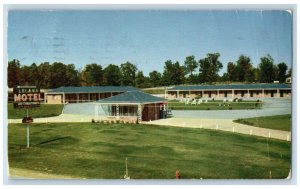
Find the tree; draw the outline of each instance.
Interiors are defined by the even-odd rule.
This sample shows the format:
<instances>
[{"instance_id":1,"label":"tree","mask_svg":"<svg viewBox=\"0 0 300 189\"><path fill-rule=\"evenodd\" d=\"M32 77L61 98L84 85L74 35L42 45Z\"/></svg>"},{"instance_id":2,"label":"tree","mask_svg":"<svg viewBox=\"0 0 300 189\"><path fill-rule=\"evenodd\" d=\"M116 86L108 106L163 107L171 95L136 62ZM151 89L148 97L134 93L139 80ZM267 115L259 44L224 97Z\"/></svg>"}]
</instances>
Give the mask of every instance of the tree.
<instances>
[{"instance_id":1,"label":"tree","mask_svg":"<svg viewBox=\"0 0 300 189\"><path fill-rule=\"evenodd\" d=\"M190 83L192 84L197 83L197 77L194 76L193 73L198 66L198 64L196 60L195 61L195 56L191 55L193 56L190 56L186 57L185 61L184 62L185 75L186 74L188 73L189 75L187 79L187 82L185 83Z\"/></svg>"},{"instance_id":2,"label":"tree","mask_svg":"<svg viewBox=\"0 0 300 189\"><path fill-rule=\"evenodd\" d=\"M69 64L67 65L66 66L66 81L65 86L79 86L80 84L80 82L79 71L75 69L75 65L73 64Z\"/></svg>"},{"instance_id":3,"label":"tree","mask_svg":"<svg viewBox=\"0 0 300 189\"><path fill-rule=\"evenodd\" d=\"M121 84L121 77L122 77L120 69L117 65L115 65L111 64L107 66L103 71L103 79L104 85L113 86L120 86Z\"/></svg>"},{"instance_id":4,"label":"tree","mask_svg":"<svg viewBox=\"0 0 300 189\"><path fill-rule=\"evenodd\" d=\"M34 63L28 68L30 69L29 72L29 85L38 86L39 88L38 83L39 85L38 79L39 81L38 68L36 64L37 63Z\"/></svg>"},{"instance_id":5,"label":"tree","mask_svg":"<svg viewBox=\"0 0 300 189\"><path fill-rule=\"evenodd\" d=\"M63 86L65 86L66 80L66 68L65 64L64 64L60 62L55 62L51 65L50 70L50 79L49 88L57 88Z\"/></svg>"},{"instance_id":6,"label":"tree","mask_svg":"<svg viewBox=\"0 0 300 189\"><path fill-rule=\"evenodd\" d=\"M292 77L292 69L291 67L288 71L287 76L288 77Z\"/></svg>"},{"instance_id":7,"label":"tree","mask_svg":"<svg viewBox=\"0 0 300 189\"><path fill-rule=\"evenodd\" d=\"M266 56L261 58L261 63L259 65L259 82L264 83L270 83L274 81L274 63L273 58L269 55Z\"/></svg>"},{"instance_id":8,"label":"tree","mask_svg":"<svg viewBox=\"0 0 300 189\"><path fill-rule=\"evenodd\" d=\"M41 88L50 88L50 83L51 75L50 71L51 65L50 66L49 62L43 62L45 63L41 63L38 67L38 82L37 86L39 86Z\"/></svg>"},{"instance_id":9,"label":"tree","mask_svg":"<svg viewBox=\"0 0 300 189\"><path fill-rule=\"evenodd\" d=\"M87 64L82 71L80 75L81 85L84 86L99 86L103 84L103 73L101 65L95 64L97 63L93 63L91 64Z\"/></svg>"},{"instance_id":10,"label":"tree","mask_svg":"<svg viewBox=\"0 0 300 189\"><path fill-rule=\"evenodd\" d=\"M142 71L138 71L136 77L136 82L135 80L136 86L136 87L141 88L149 88L151 86L149 80L149 78L145 77Z\"/></svg>"},{"instance_id":11,"label":"tree","mask_svg":"<svg viewBox=\"0 0 300 189\"><path fill-rule=\"evenodd\" d=\"M229 62L227 65L227 76L228 80L232 82L232 81L236 81L237 80L236 71L236 66L233 62Z\"/></svg>"},{"instance_id":12,"label":"tree","mask_svg":"<svg viewBox=\"0 0 300 189\"><path fill-rule=\"evenodd\" d=\"M23 65L22 67L21 65L20 71L20 75L19 84L22 85L32 85L30 79L30 75L31 69L30 71L30 66Z\"/></svg>"},{"instance_id":13,"label":"tree","mask_svg":"<svg viewBox=\"0 0 300 189\"><path fill-rule=\"evenodd\" d=\"M288 69L287 65L283 62L281 63L280 63L277 65L278 71L277 81L278 79L280 83L284 83L287 77L287 69Z\"/></svg>"},{"instance_id":14,"label":"tree","mask_svg":"<svg viewBox=\"0 0 300 189\"><path fill-rule=\"evenodd\" d=\"M162 82L161 79L162 81L162 77L161 73L160 73L156 71L153 71L149 73L149 76L150 82L154 88L155 87L160 86Z\"/></svg>"},{"instance_id":15,"label":"tree","mask_svg":"<svg viewBox=\"0 0 300 189\"><path fill-rule=\"evenodd\" d=\"M211 83L217 81L218 77L219 77L218 73L221 68L223 67L222 63L218 60L220 56L220 54L218 53L208 53L206 57L203 59L201 59L199 60L200 66L199 72L200 82L207 82Z\"/></svg>"},{"instance_id":16,"label":"tree","mask_svg":"<svg viewBox=\"0 0 300 189\"><path fill-rule=\"evenodd\" d=\"M195 56L191 55L193 56L190 56L186 57L185 61L184 62L184 67L187 73L188 72L191 76L195 70L198 66L198 64L196 60L195 61Z\"/></svg>"},{"instance_id":17,"label":"tree","mask_svg":"<svg viewBox=\"0 0 300 189\"><path fill-rule=\"evenodd\" d=\"M8 87L10 87L10 88L18 86L20 83L20 64L19 60L13 59L13 60L8 62L7 73Z\"/></svg>"},{"instance_id":18,"label":"tree","mask_svg":"<svg viewBox=\"0 0 300 189\"><path fill-rule=\"evenodd\" d=\"M237 62L236 71L237 77L237 81L244 82L246 81L251 82L254 80L254 74L252 68L253 70L253 67L250 58L244 55L241 55L238 60Z\"/></svg>"},{"instance_id":19,"label":"tree","mask_svg":"<svg viewBox=\"0 0 300 189\"><path fill-rule=\"evenodd\" d=\"M183 84L185 78L184 77L184 67L180 66L179 62L177 60L177 62L173 64L171 60L167 60L165 63L163 75L162 77L163 85L167 86L170 85L176 85Z\"/></svg>"},{"instance_id":20,"label":"tree","mask_svg":"<svg viewBox=\"0 0 300 189\"><path fill-rule=\"evenodd\" d=\"M124 86L135 86L135 82L137 67L131 63L130 62L126 62L126 63L121 64L121 70L120 68L122 76L121 83Z\"/></svg>"}]
</instances>

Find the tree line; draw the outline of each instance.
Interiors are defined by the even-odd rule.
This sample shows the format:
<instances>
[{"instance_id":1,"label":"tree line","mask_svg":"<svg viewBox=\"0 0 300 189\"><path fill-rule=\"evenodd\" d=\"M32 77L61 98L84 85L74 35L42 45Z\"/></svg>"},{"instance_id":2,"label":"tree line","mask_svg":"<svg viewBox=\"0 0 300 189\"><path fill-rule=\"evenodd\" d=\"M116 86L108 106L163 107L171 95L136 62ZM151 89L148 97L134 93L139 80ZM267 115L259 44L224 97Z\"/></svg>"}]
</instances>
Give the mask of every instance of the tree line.
<instances>
[{"instance_id":1,"label":"tree line","mask_svg":"<svg viewBox=\"0 0 300 189\"><path fill-rule=\"evenodd\" d=\"M223 75L219 75L219 71L223 68L223 63L220 62L220 53L208 53L203 59L196 60L195 55L187 56L182 65L177 61L173 62L168 59L164 64L163 74L155 70L147 76L132 63L126 62L120 65L110 64L104 68L100 64L94 63L88 64L82 69L76 69L75 64L65 64L61 62L55 62L51 64L48 62L44 62L38 65L34 63L29 66L21 65L20 61L15 59L8 62L8 87L14 87L20 85L34 85L40 88L56 88L62 86L134 86L139 88L143 88L187 84L211 84L217 82L272 83L277 80L281 83L285 82L286 78L291 76L291 67L288 71L288 66L283 62L275 64L273 58L269 55L260 58L260 62L256 68L253 65L249 56L241 55L236 62L227 62L227 71Z\"/></svg>"}]
</instances>

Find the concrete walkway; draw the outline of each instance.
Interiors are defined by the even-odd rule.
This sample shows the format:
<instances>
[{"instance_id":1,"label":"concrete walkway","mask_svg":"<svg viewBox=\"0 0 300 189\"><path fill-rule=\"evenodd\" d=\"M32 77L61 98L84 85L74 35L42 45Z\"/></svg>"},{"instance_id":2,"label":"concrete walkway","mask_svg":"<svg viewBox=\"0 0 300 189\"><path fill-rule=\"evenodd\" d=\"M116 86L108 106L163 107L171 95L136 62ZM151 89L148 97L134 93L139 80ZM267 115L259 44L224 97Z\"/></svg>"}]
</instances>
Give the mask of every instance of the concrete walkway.
<instances>
[{"instance_id":1,"label":"concrete walkway","mask_svg":"<svg viewBox=\"0 0 300 189\"><path fill-rule=\"evenodd\" d=\"M95 116L82 115L72 114L61 114L61 115L53 117L41 118L34 118L34 123L45 123L52 122L56 123L61 122L91 122L92 120ZM8 119L8 123L22 123L22 119ZM99 119L101 119L100 116Z\"/></svg>"},{"instance_id":2,"label":"concrete walkway","mask_svg":"<svg viewBox=\"0 0 300 189\"><path fill-rule=\"evenodd\" d=\"M164 119L152 121L151 124L160 125L174 126L179 127L202 128L209 129L226 131L235 133L239 133L264 137L267 137L275 139L290 141L291 139L291 132L287 131L274 130L265 128L261 128L257 127L249 126L233 122L233 120L225 119L210 119L188 118L190 119L184 118L167 118L169 119ZM144 122L148 124L150 123L148 122Z\"/></svg>"}]
</instances>

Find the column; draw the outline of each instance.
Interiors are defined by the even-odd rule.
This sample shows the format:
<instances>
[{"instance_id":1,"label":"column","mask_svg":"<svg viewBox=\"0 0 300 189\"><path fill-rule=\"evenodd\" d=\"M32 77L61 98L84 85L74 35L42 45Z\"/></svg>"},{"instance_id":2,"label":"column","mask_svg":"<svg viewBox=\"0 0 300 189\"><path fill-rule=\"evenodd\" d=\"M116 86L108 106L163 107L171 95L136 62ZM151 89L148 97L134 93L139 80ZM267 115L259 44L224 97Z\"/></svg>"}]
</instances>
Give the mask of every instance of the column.
<instances>
[{"instance_id":1,"label":"column","mask_svg":"<svg viewBox=\"0 0 300 189\"><path fill-rule=\"evenodd\" d=\"M262 96L264 99L264 89L262 89Z\"/></svg>"},{"instance_id":2,"label":"column","mask_svg":"<svg viewBox=\"0 0 300 189\"><path fill-rule=\"evenodd\" d=\"M191 98L191 91L189 89L189 98Z\"/></svg>"},{"instance_id":3,"label":"column","mask_svg":"<svg viewBox=\"0 0 300 189\"><path fill-rule=\"evenodd\" d=\"M234 98L234 90L232 90L232 98Z\"/></svg>"},{"instance_id":4,"label":"column","mask_svg":"<svg viewBox=\"0 0 300 189\"><path fill-rule=\"evenodd\" d=\"M90 93L88 93L88 102L90 102Z\"/></svg>"},{"instance_id":5,"label":"column","mask_svg":"<svg viewBox=\"0 0 300 189\"><path fill-rule=\"evenodd\" d=\"M116 105L116 110L117 120L119 120L119 104Z\"/></svg>"},{"instance_id":6,"label":"column","mask_svg":"<svg viewBox=\"0 0 300 189\"><path fill-rule=\"evenodd\" d=\"M280 96L279 89L277 89L277 96L279 99Z\"/></svg>"},{"instance_id":7,"label":"column","mask_svg":"<svg viewBox=\"0 0 300 189\"><path fill-rule=\"evenodd\" d=\"M65 93L63 93L62 98L62 103L65 104Z\"/></svg>"},{"instance_id":8,"label":"column","mask_svg":"<svg viewBox=\"0 0 300 189\"><path fill-rule=\"evenodd\" d=\"M179 91L177 89L177 98L179 98Z\"/></svg>"},{"instance_id":9,"label":"column","mask_svg":"<svg viewBox=\"0 0 300 189\"><path fill-rule=\"evenodd\" d=\"M102 99L101 98L100 93L98 93L98 100Z\"/></svg>"},{"instance_id":10,"label":"column","mask_svg":"<svg viewBox=\"0 0 300 189\"><path fill-rule=\"evenodd\" d=\"M204 96L204 90L202 90L202 99Z\"/></svg>"},{"instance_id":11,"label":"column","mask_svg":"<svg viewBox=\"0 0 300 189\"><path fill-rule=\"evenodd\" d=\"M248 98L250 98L250 94L249 90L247 90L248 92Z\"/></svg>"},{"instance_id":12,"label":"column","mask_svg":"<svg viewBox=\"0 0 300 189\"><path fill-rule=\"evenodd\" d=\"M217 90L217 98L219 98L219 90Z\"/></svg>"},{"instance_id":13,"label":"column","mask_svg":"<svg viewBox=\"0 0 300 189\"><path fill-rule=\"evenodd\" d=\"M47 101L47 93L44 93L44 102L46 105Z\"/></svg>"},{"instance_id":14,"label":"column","mask_svg":"<svg viewBox=\"0 0 300 189\"><path fill-rule=\"evenodd\" d=\"M157 109L156 104L155 102L154 106L155 110L154 109L155 116L155 120L157 120L157 112L156 107Z\"/></svg>"},{"instance_id":15,"label":"column","mask_svg":"<svg viewBox=\"0 0 300 189\"><path fill-rule=\"evenodd\" d=\"M79 94L78 93L76 94L77 98L77 103L79 103Z\"/></svg>"},{"instance_id":16,"label":"column","mask_svg":"<svg viewBox=\"0 0 300 189\"><path fill-rule=\"evenodd\" d=\"M138 113L137 111L138 115L138 123L140 123L142 119L142 109L141 104L138 104Z\"/></svg>"}]
</instances>

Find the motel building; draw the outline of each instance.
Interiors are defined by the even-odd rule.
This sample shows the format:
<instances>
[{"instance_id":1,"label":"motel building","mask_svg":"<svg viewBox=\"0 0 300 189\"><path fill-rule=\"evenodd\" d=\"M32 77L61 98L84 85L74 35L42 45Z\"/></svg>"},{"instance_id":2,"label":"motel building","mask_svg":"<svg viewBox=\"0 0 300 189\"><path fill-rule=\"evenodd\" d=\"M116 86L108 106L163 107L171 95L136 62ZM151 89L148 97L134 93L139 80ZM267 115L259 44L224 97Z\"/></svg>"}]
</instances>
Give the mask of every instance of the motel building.
<instances>
[{"instance_id":1,"label":"motel building","mask_svg":"<svg viewBox=\"0 0 300 189\"><path fill-rule=\"evenodd\" d=\"M199 97L204 98L224 99L225 98L274 98L272 97L279 98L291 98L291 84L233 84L231 85L205 85L183 86L178 86L172 87L166 90L165 96L169 99L193 98Z\"/></svg>"},{"instance_id":2,"label":"motel building","mask_svg":"<svg viewBox=\"0 0 300 189\"><path fill-rule=\"evenodd\" d=\"M61 104L76 103L91 102L117 95L125 92L138 90L138 89L131 86L83 86L81 87L61 87L47 91L44 95L45 97L45 103L48 104Z\"/></svg>"},{"instance_id":3,"label":"motel building","mask_svg":"<svg viewBox=\"0 0 300 189\"><path fill-rule=\"evenodd\" d=\"M99 100L95 103L95 116L99 121L98 109L104 110L105 114L105 120L123 121L130 122L136 122L156 120L166 118L167 112L167 100L163 98L157 97L143 92L138 90L130 91L120 94L107 98Z\"/></svg>"}]
</instances>

